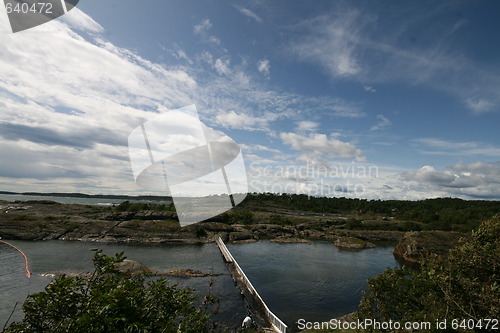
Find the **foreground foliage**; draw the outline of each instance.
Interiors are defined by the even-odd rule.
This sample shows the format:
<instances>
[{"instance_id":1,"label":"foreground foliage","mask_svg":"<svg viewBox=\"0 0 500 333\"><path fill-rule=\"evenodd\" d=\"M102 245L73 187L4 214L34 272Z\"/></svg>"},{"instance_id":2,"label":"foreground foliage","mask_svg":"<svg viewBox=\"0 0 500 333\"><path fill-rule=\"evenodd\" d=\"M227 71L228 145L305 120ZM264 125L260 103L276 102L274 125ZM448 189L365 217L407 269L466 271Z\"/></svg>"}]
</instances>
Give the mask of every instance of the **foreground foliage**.
<instances>
[{"instance_id":1,"label":"foreground foliage","mask_svg":"<svg viewBox=\"0 0 500 333\"><path fill-rule=\"evenodd\" d=\"M500 215L493 218L483 223L472 235L471 239L461 241L455 249L451 250L446 260L427 259L419 271L402 268L388 269L382 274L369 280L369 291L365 292L360 304L359 315L361 319L372 318L382 321L391 321L405 322L447 320L449 325L454 320L471 319L471 323L476 323L475 327L466 327L465 331L476 331L485 330L484 319L498 318L500 310Z\"/></svg>"},{"instance_id":2,"label":"foreground foliage","mask_svg":"<svg viewBox=\"0 0 500 333\"><path fill-rule=\"evenodd\" d=\"M23 306L25 316L23 321L11 324L5 332L131 332L205 332L210 330L210 306L217 301L213 296L206 296L199 307L194 306L198 299L191 288L182 289L162 278L153 280L144 275L131 275L118 270L116 264L124 260L123 254L118 254L114 257L109 257L98 251L93 258L95 269L90 277L59 277L45 288L44 292L30 295Z\"/></svg>"}]
</instances>

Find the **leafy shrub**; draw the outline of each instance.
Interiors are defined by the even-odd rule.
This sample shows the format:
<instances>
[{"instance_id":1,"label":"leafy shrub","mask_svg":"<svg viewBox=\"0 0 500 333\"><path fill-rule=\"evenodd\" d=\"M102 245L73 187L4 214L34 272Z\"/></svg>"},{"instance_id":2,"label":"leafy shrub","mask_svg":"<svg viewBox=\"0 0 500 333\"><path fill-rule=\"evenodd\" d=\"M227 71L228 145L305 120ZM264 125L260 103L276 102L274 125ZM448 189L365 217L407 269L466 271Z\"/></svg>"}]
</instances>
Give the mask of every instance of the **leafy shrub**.
<instances>
[{"instance_id":1,"label":"leafy shrub","mask_svg":"<svg viewBox=\"0 0 500 333\"><path fill-rule=\"evenodd\" d=\"M71 232L75 230L80 227L80 224L78 223L71 223L67 225L67 229L66 230L67 232Z\"/></svg>"},{"instance_id":2,"label":"leafy shrub","mask_svg":"<svg viewBox=\"0 0 500 333\"><path fill-rule=\"evenodd\" d=\"M124 261L123 253L111 258L98 251L93 258L95 269L91 277L59 277L48 285L43 292L30 295L23 305L25 316L21 322L12 323L5 332L38 332L42 333L61 332L172 332L207 332L211 329L209 307L217 301L212 295L206 296L200 307L195 307L197 297L190 288L181 289L176 285L171 285L163 278L152 280L143 275L131 275L117 270L117 263Z\"/></svg>"},{"instance_id":3,"label":"leafy shrub","mask_svg":"<svg viewBox=\"0 0 500 333\"><path fill-rule=\"evenodd\" d=\"M116 205L116 211L120 212L124 212L128 210L131 204L129 201L123 201L125 202L121 202L117 207Z\"/></svg>"},{"instance_id":4,"label":"leafy shrub","mask_svg":"<svg viewBox=\"0 0 500 333\"><path fill-rule=\"evenodd\" d=\"M233 224L243 224L248 225L253 223L253 213L249 211L245 210L234 210L230 218L230 222Z\"/></svg>"},{"instance_id":5,"label":"leafy shrub","mask_svg":"<svg viewBox=\"0 0 500 333\"><path fill-rule=\"evenodd\" d=\"M355 230L358 229L362 229L363 227L361 220L360 220L353 218L349 218L346 223L345 225L347 229Z\"/></svg>"},{"instance_id":6,"label":"leafy shrub","mask_svg":"<svg viewBox=\"0 0 500 333\"><path fill-rule=\"evenodd\" d=\"M447 320L449 325L455 318L477 320L484 318L496 318L500 312L500 287L498 283L500 276L500 216L496 216L490 220L483 222L477 231L473 231L471 239L462 239L455 249L450 250L448 258L444 260L430 259L425 260L419 271L402 268L388 269L378 276L369 280L369 291L364 293L359 309L359 315L361 319L371 318L380 321L387 321L391 320L402 322Z\"/></svg>"},{"instance_id":7,"label":"leafy shrub","mask_svg":"<svg viewBox=\"0 0 500 333\"><path fill-rule=\"evenodd\" d=\"M206 237L208 234L204 227L198 226L196 229L195 233L198 238Z\"/></svg>"},{"instance_id":8,"label":"leafy shrub","mask_svg":"<svg viewBox=\"0 0 500 333\"><path fill-rule=\"evenodd\" d=\"M271 224L282 225L289 225L290 223L289 219L281 215L271 215L269 221Z\"/></svg>"}]
</instances>

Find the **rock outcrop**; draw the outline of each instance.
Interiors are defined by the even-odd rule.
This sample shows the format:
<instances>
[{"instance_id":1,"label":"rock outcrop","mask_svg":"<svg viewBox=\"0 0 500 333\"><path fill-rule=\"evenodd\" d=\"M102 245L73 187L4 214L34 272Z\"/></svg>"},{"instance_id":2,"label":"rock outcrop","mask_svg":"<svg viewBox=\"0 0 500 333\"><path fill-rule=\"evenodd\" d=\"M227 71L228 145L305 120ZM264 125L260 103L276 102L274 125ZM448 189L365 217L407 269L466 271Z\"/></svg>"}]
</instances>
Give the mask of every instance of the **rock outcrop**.
<instances>
[{"instance_id":1,"label":"rock outcrop","mask_svg":"<svg viewBox=\"0 0 500 333\"><path fill-rule=\"evenodd\" d=\"M7 239L32 240L74 240L100 242L135 243L184 243L189 244L213 242L219 236L225 241L236 243L256 242L260 239L269 239L279 243L302 242L308 240L335 241L341 237L355 237L368 242L381 240L398 241L405 233L398 231L374 230L341 230L336 224L320 223L280 224L262 223L248 225L242 224L230 224L222 217L220 221L213 217L210 222L198 223L181 228L174 211L156 211L150 210L122 212L113 207L66 204L44 201L14 202L0 201L0 237ZM349 244L343 247L354 247Z\"/></svg>"},{"instance_id":2,"label":"rock outcrop","mask_svg":"<svg viewBox=\"0 0 500 333\"><path fill-rule=\"evenodd\" d=\"M131 274L136 275L144 273L148 273L154 275L164 275L178 277L198 277L215 276L220 274L202 272L202 271L190 269L181 269L166 271L160 271L148 268L148 267L140 262L133 260L126 259L121 262L117 264L118 270L122 272Z\"/></svg>"},{"instance_id":3,"label":"rock outcrop","mask_svg":"<svg viewBox=\"0 0 500 333\"><path fill-rule=\"evenodd\" d=\"M457 232L435 231L421 231L417 232L407 232L396 246L393 252L395 256L406 261L414 263L420 263L425 257L444 258L448 255L448 251L452 248L456 246L460 238L465 237L470 237L466 234Z\"/></svg>"},{"instance_id":4,"label":"rock outcrop","mask_svg":"<svg viewBox=\"0 0 500 333\"><path fill-rule=\"evenodd\" d=\"M229 240L233 243L249 243L258 241L258 237L256 236L251 232L244 230L246 231L238 231L229 233Z\"/></svg>"},{"instance_id":5,"label":"rock outcrop","mask_svg":"<svg viewBox=\"0 0 500 333\"><path fill-rule=\"evenodd\" d=\"M192 226L181 228L173 212L140 211L136 212L117 212L110 207L105 207L55 203L50 201L10 202L0 202L0 237L7 239L30 240L49 240L53 239L104 242L143 243L186 243L190 244L212 242L214 237L220 233L228 233L234 231L233 227L227 224L214 222L197 224Z\"/></svg>"},{"instance_id":6,"label":"rock outcrop","mask_svg":"<svg viewBox=\"0 0 500 333\"><path fill-rule=\"evenodd\" d=\"M358 238L352 237L339 237L335 242L334 240L334 245L338 247L338 248L349 249L359 249L372 248L376 246L372 243Z\"/></svg>"},{"instance_id":7,"label":"rock outcrop","mask_svg":"<svg viewBox=\"0 0 500 333\"><path fill-rule=\"evenodd\" d=\"M160 271L151 269L145 265L138 261L126 259L116 265L118 271L129 274L134 275L145 274L143 273L154 275L164 275L176 277L197 277L216 276L221 275L216 273L208 273L197 270L189 269L179 269L167 271ZM42 273L41 276L46 277L50 277L54 278L63 275L73 277L73 276L88 277L92 275L90 272L86 272L69 270L68 271L56 272L50 272Z\"/></svg>"},{"instance_id":8,"label":"rock outcrop","mask_svg":"<svg viewBox=\"0 0 500 333\"><path fill-rule=\"evenodd\" d=\"M271 242L280 243L309 243L311 242L307 240L302 238L299 238L291 236L280 236L270 240Z\"/></svg>"}]
</instances>

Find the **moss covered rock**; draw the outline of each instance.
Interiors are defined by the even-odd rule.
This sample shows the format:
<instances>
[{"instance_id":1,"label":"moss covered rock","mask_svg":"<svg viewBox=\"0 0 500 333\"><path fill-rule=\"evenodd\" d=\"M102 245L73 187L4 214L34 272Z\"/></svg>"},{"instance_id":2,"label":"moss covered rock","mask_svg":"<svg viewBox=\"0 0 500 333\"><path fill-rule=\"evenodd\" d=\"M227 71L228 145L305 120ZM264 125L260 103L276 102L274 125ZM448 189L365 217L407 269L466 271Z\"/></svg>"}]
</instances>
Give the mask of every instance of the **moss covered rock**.
<instances>
[{"instance_id":1,"label":"moss covered rock","mask_svg":"<svg viewBox=\"0 0 500 333\"><path fill-rule=\"evenodd\" d=\"M340 247L338 248L357 249L372 248L376 246L373 243L365 241L361 239L353 237L339 237L338 239L334 241L335 246Z\"/></svg>"}]
</instances>

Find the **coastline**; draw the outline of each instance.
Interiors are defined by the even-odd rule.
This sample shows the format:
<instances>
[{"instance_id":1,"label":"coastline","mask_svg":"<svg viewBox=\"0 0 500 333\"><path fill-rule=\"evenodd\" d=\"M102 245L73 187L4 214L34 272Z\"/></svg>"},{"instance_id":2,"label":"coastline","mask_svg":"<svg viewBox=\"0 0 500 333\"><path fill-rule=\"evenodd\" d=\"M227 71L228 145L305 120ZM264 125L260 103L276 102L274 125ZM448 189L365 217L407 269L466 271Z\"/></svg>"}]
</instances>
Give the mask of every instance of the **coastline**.
<instances>
[{"instance_id":1,"label":"coastline","mask_svg":"<svg viewBox=\"0 0 500 333\"><path fill-rule=\"evenodd\" d=\"M70 204L64 204L48 201L32 201L14 202L0 201L0 238L19 240L72 240L98 242L137 243L181 243L192 244L214 242L215 238L219 236L226 241L237 242L246 242L257 241L262 238L284 243L319 240L334 241L341 237L353 237L360 238L366 241L398 241L405 233L398 231L370 230L343 230L334 226L318 231L316 226L309 223L302 223L294 225L281 225L266 223L257 223L249 225L241 224L228 224L221 221L203 222L180 228L176 219L175 211L152 211L146 210L134 212L117 212L111 207Z\"/></svg>"},{"instance_id":2,"label":"coastline","mask_svg":"<svg viewBox=\"0 0 500 333\"><path fill-rule=\"evenodd\" d=\"M181 228L176 218L176 214L166 205L149 205L149 209L121 210L116 206L65 204L47 200L35 201L19 201L13 202L0 200L0 237L6 240L64 240L106 243L147 244L201 244L215 242L216 237L220 237L226 242L237 244L257 242L261 239L283 244L292 243L307 243L313 241L327 241L344 250L362 251L382 242L394 243L394 254L404 263L417 263L424 257L430 255L442 256L460 240L468 234L440 231L429 231L409 232L389 230L348 230L337 222L333 223L329 220L323 221L324 217L293 216L292 223L271 223L276 214L259 212L257 220L252 223L236 223L223 216L214 218L209 222L201 222Z\"/></svg>"}]
</instances>

